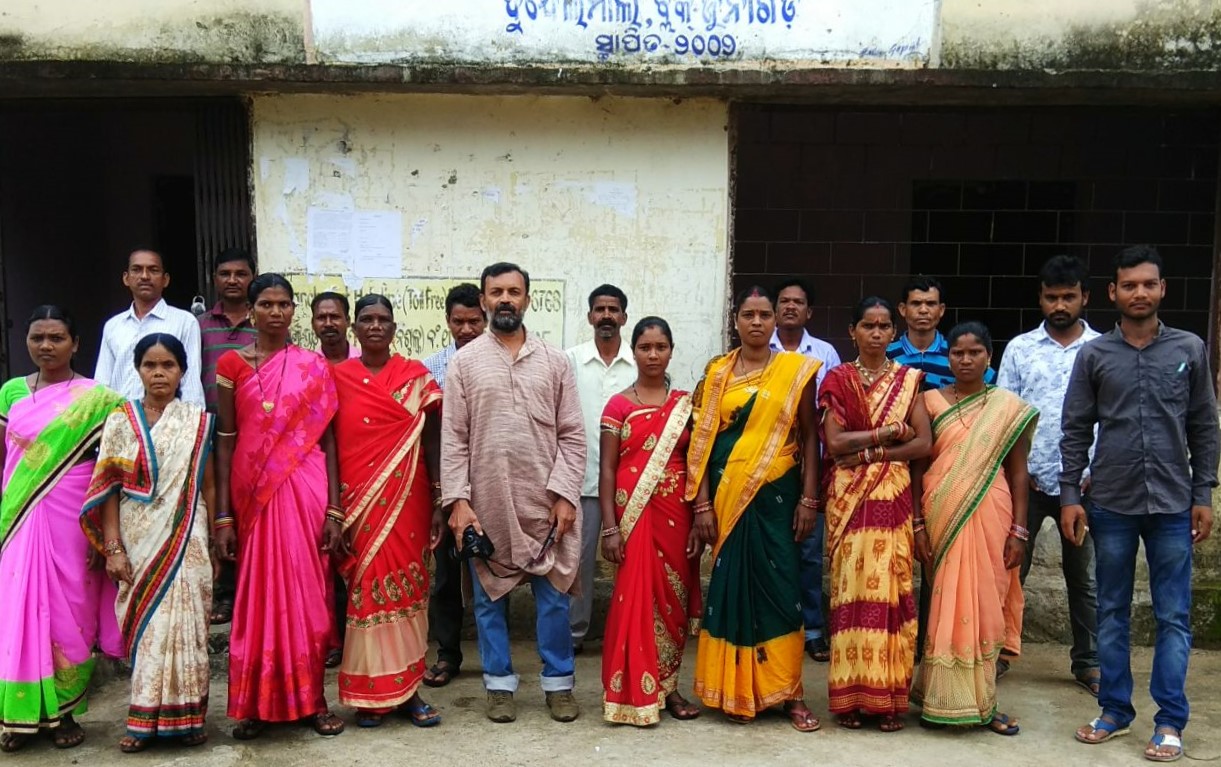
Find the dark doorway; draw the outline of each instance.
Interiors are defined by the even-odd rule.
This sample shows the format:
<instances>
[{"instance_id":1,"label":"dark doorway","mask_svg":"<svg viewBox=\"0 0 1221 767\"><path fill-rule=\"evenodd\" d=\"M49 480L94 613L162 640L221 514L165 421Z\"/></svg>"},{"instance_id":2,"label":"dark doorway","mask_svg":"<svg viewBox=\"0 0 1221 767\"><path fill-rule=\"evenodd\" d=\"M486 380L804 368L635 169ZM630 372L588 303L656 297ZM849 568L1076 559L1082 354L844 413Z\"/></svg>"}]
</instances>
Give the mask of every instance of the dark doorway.
<instances>
[{"instance_id":1,"label":"dark doorway","mask_svg":"<svg viewBox=\"0 0 1221 767\"><path fill-rule=\"evenodd\" d=\"M33 369L25 350L25 321L35 305L55 302L75 316L82 338L76 366L81 373L92 374L104 321L129 306L130 295L120 281L127 254L136 247L150 247L162 253L172 280L165 297L170 304L187 309L195 295L207 295L211 260L224 246L250 246L252 230L247 178L250 165L246 107L236 100L154 101L101 100L64 102L11 102L0 105L0 271L3 275L2 309L6 325L0 371L7 378Z\"/></svg>"}]
</instances>

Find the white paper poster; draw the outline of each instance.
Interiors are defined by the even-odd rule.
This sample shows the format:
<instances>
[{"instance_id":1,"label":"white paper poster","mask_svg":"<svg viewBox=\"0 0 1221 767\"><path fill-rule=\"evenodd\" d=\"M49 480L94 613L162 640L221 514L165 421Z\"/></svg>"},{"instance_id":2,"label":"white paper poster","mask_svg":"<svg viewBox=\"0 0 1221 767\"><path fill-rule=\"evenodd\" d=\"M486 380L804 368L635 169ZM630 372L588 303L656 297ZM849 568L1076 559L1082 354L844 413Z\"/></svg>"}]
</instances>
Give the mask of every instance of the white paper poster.
<instances>
[{"instance_id":1,"label":"white paper poster","mask_svg":"<svg viewBox=\"0 0 1221 767\"><path fill-rule=\"evenodd\" d=\"M307 243L306 266L309 274L346 274L364 278L399 278L402 273L402 214L398 211L382 211L366 210L344 211L310 207L307 214Z\"/></svg>"}]
</instances>

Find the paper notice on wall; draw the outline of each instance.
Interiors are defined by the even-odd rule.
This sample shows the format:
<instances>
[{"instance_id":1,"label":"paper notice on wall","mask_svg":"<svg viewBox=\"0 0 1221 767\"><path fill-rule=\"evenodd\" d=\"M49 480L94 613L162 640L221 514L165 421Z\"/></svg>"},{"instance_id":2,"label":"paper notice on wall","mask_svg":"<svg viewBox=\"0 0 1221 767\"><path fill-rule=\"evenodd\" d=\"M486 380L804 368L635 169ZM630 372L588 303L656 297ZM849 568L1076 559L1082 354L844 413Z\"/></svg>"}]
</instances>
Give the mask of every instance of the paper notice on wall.
<instances>
[{"instance_id":1,"label":"paper notice on wall","mask_svg":"<svg viewBox=\"0 0 1221 767\"><path fill-rule=\"evenodd\" d=\"M307 215L307 273L315 274L353 275L364 278L396 278L402 275L402 215L399 211L337 210L309 207Z\"/></svg>"},{"instance_id":2,"label":"paper notice on wall","mask_svg":"<svg viewBox=\"0 0 1221 767\"><path fill-rule=\"evenodd\" d=\"M284 173L283 178L282 195L288 195L305 192L309 187L309 161L301 158L288 158L284 160L283 167Z\"/></svg>"},{"instance_id":3,"label":"paper notice on wall","mask_svg":"<svg viewBox=\"0 0 1221 767\"><path fill-rule=\"evenodd\" d=\"M354 219L355 274L360 277L392 279L402 277L402 214L397 211L358 211Z\"/></svg>"}]
</instances>

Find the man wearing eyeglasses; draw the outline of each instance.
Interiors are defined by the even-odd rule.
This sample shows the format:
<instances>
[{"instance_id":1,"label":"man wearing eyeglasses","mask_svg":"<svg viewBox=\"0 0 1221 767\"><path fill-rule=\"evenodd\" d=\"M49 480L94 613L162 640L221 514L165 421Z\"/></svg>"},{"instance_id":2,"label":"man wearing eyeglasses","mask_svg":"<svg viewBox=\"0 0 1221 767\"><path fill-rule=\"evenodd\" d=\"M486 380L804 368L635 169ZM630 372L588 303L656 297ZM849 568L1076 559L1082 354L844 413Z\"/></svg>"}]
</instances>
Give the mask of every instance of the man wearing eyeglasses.
<instances>
[{"instance_id":1,"label":"man wearing eyeglasses","mask_svg":"<svg viewBox=\"0 0 1221 767\"><path fill-rule=\"evenodd\" d=\"M132 292L133 302L127 310L111 318L105 323L94 379L108 386L130 400L143 396L144 388L134 363L134 347L140 339L152 333L168 333L179 339L186 349L188 367L181 380L181 399L204 408L206 404L201 379L201 346L199 326L195 316L189 312L169 306L161 296L171 280L159 253L149 249L138 249L129 254L127 267L122 276L123 284Z\"/></svg>"}]
</instances>

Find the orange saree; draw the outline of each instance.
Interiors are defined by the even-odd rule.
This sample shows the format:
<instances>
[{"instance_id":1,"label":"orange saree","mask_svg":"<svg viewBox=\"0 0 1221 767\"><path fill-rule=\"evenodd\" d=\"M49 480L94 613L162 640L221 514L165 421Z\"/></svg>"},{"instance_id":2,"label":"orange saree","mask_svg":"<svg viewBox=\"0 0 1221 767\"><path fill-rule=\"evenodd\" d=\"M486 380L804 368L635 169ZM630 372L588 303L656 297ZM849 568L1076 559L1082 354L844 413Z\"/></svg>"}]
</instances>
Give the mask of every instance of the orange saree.
<instances>
[{"instance_id":1,"label":"orange saree","mask_svg":"<svg viewBox=\"0 0 1221 767\"><path fill-rule=\"evenodd\" d=\"M934 435L930 465L923 478L923 509L934 557L933 588L926 646L912 697L923 705L922 719L935 723L955 725L987 724L996 712L996 662L1014 621L1006 616L1021 615L1022 590L1017 583L1019 570L1004 567L1004 547L1013 518L1012 498L1002 463L1022 435L1035 427L1037 411L1011 392L991 386L952 405L939 390L924 393Z\"/></svg>"},{"instance_id":2,"label":"orange saree","mask_svg":"<svg viewBox=\"0 0 1221 767\"><path fill-rule=\"evenodd\" d=\"M343 658L339 674L340 699L343 704L384 714L413 697L423 676L427 643L427 598L429 581L425 563L432 513L429 477L422 456L421 438L426 418L438 418L442 392L422 363L395 355L379 373L373 374L356 358L333 367L341 406L334 422L340 463L341 496L352 553L339 568L348 585L349 595Z\"/></svg>"},{"instance_id":3,"label":"orange saree","mask_svg":"<svg viewBox=\"0 0 1221 767\"><path fill-rule=\"evenodd\" d=\"M603 655L604 719L609 722L639 725L657 724L666 697L677 690L678 673L689 632L697 628L701 607L698 560L687 559L686 548L694 514L686 500L686 453L689 440L690 398L685 392L673 391L664 407L638 406L620 394L611 398L604 411L600 428L620 434L619 464L616 479L615 510L625 547L624 563L618 569L607 618Z\"/></svg>"}]
</instances>

